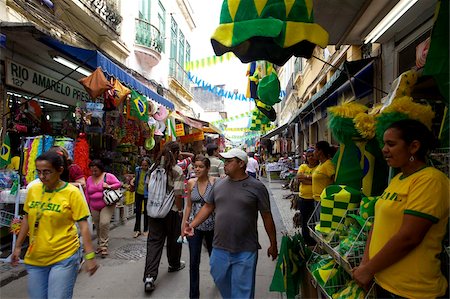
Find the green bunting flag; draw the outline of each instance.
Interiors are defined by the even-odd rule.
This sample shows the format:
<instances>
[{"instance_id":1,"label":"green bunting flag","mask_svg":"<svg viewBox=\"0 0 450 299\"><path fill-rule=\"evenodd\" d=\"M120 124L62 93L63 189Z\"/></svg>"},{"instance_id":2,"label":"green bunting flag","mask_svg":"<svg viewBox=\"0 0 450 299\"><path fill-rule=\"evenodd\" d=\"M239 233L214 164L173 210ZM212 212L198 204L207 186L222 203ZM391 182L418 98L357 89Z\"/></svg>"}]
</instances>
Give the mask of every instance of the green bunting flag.
<instances>
[{"instance_id":1,"label":"green bunting flag","mask_svg":"<svg viewBox=\"0 0 450 299\"><path fill-rule=\"evenodd\" d=\"M130 115L142 121L147 122L149 118L148 114L149 106L146 97L133 90L131 91L130 110Z\"/></svg>"},{"instance_id":2,"label":"green bunting flag","mask_svg":"<svg viewBox=\"0 0 450 299\"><path fill-rule=\"evenodd\" d=\"M10 139L8 134L6 134L0 151L0 167L3 168L10 164L11 160L11 148Z\"/></svg>"}]
</instances>

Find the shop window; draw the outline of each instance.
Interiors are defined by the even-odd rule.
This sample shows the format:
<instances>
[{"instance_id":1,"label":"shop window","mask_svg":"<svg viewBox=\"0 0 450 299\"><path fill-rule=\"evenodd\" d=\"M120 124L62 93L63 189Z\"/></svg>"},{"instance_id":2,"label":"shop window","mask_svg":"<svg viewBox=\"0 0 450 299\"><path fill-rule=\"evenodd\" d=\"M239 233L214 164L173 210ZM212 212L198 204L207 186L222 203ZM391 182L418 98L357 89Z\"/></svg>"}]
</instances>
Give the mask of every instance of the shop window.
<instances>
[{"instance_id":1,"label":"shop window","mask_svg":"<svg viewBox=\"0 0 450 299\"><path fill-rule=\"evenodd\" d=\"M162 1L158 1L158 20L159 30L163 39L162 48L162 53L166 52L165 51L165 47L166 29L166 12L164 7L161 2Z\"/></svg>"},{"instance_id":2,"label":"shop window","mask_svg":"<svg viewBox=\"0 0 450 299\"><path fill-rule=\"evenodd\" d=\"M184 35L180 29L179 34L179 46L178 57L178 61L179 65L181 65L184 69L185 55L185 39Z\"/></svg>"}]
</instances>

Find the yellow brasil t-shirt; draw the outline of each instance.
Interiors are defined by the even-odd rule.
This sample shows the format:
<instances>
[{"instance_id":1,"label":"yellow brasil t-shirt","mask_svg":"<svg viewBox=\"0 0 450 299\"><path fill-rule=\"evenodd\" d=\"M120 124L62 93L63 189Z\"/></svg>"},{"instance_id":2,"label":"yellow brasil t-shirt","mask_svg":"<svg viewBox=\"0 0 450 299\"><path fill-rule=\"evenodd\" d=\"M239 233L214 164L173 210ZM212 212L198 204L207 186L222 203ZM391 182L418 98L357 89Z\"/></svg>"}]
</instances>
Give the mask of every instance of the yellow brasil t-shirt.
<instances>
[{"instance_id":1,"label":"yellow brasil t-shirt","mask_svg":"<svg viewBox=\"0 0 450 299\"><path fill-rule=\"evenodd\" d=\"M139 195L144 195L145 189L145 172L141 171L139 178L139 181L137 186L136 193L141 194Z\"/></svg>"},{"instance_id":2,"label":"yellow brasil t-shirt","mask_svg":"<svg viewBox=\"0 0 450 299\"><path fill-rule=\"evenodd\" d=\"M314 200L320 201L320 196L323 190L329 185L333 183L333 177L335 173L335 165L328 158L324 163L320 163L315 169L312 174L312 188Z\"/></svg>"},{"instance_id":3,"label":"yellow brasil t-shirt","mask_svg":"<svg viewBox=\"0 0 450 299\"><path fill-rule=\"evenodd\" d=\"M301 198L308 199L313 199L312 184L306 184L300 183L299 191L299 195ZM299 166L298 172L299 176L300 174L307 175L311 176L313 172L316 167L310 168L307 164L303 164Z\"/></svg>"},{"instance_id":4,"label":"yellow brasil t-shirt","mask_svg":"<svg viewBox=\"0 0 450 299\"><path fill-rule=\"evenodd\" d=\"M441 242L446 233L449 214L449 181L445 174L431 167L427 167L405 178L401 178L401 173L394 177L387 188L376 203L374 224L369 251L370 258L374 257L399 230L402 224L403 215L407 214L431 220L433 224L420 244L401 260L375 275L376 282L385 289L397 295L407 298L435 298L445 294L447 282L440 269L440 261L437 256L442 250Z\"/></svg>"},{"instance_id":5,"label":"yellow brasil t-shirt","mask_svg":"<svg viewBox=\"0 0 450 299\"><path fill-rule=\"evenodd\" d=\"M68 258L74 254L80 246L75 222L87 218L90 214L87 204L83 198L78 188L68 183L53 192L44 192L44 185L40 182L32 186L28 191L24 206L24 210L28 215L28 219L30 238L34 236L34 245L29 247L25 256L25 263L30 265L39 266L46 266L54 264ZM42 213L36 232L34 226L38 213Z\"/></svg>"}]
</instances>

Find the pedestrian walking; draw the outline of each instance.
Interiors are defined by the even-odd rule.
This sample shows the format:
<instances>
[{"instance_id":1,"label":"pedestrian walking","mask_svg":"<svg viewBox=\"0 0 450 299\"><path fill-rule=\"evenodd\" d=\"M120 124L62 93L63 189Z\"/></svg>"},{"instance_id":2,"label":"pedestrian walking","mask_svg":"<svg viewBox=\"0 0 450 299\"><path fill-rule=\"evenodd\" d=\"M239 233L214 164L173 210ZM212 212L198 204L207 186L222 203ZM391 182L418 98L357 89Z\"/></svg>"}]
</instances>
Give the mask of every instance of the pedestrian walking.
<instances>
[{"instance_id":1,"label":"pedestrian walking","mask_svg":"<svg viewBox=\"0 0 450 299\"><path fill-rule=\"evenodd\" d=\"M24 208L25 213L15 247L12 254L11 262L14 266L18 264L22 246L27 234L29 234L29 244L24 261L28 276L28 293L30 298L72 298L74 286L78 272L81 255L80 244L75 223L78 223L84 241L85 259L85 268L90 275L94 274L98 267L95 261L95 256L87 220L89 216L89 209L78 188L60 179L64 168L63 156L53 151L48 151L37 158L35 162L37 175L41 181L36 183L28 190Z\"/></svg>"},{"instance_id":2,"label":"pedestrian walking","mask_svg":"<svg viewBox=\"0 0 450 299\"><path fill-rule=\"evenodd\" d=\"M257 225L258 211L260 212L270 243L267 253L274 261L278 255L276 236L276 230L270 208L269 193L262 182L246 174L247 154L239 149L232 149L220 155L225 159L225 173L228 177L217 181L214 186L212 196L205 200L205 204L193 220L185 226L184 233L193 237L195 229L215 211L215 222L213 248L210 260L211 274L223 298L254 298L256 268L258 256L258 251L261 247L258 241Z\"/></svg>"},{"instance_id":3,"label":"pedestrian walking","mask_svg":"<svg viewBox=\"0 0 450 299\"><path fill-rule=\"evenodd\" d=\"M306 151L306 159L304 164L300 165L297 173L297 177L300 183L299 188L299 197L297 205L300 211L301 217L301 225L302 235L307 245L315 245L315 241L310 235L308 227L308 222L312 215L315 207L312 189L312 174L317 166L318 162L314 155L314 149L311 148Z\"/></svg>"},{"instance_id":4,"label":"pedestrian walking","mask_svg":"<svg viewBox=\"0 0 450 299\"><path fill-rule=\"evenodd\" d=\"M211 197L212 191L216 178L209 175L210 163L209 159L202 155L197 155L194 160L194 168L196 177L188 180L187 200L182 225L182 237L185 237L184 227L188 221L192 221L206 201ZM214 233L214 214L212 214L201 224L194 230L194 234L188 237L190 262L190 283L189 298L199 298L200 294L199 287L199 269L201 254L202 242L205 241L206 247L209 255L211 255L212 249L212 244Z\"/></svg>"},{"instance_id":5,"label":"pedestrian walking","mask_svg":"<svg viewBox=\"0 0 450 299\"><path fill-rule=\"evenodd\" d=\"M225 177L224 166L224 162L220 159L219 158L219 152L218 147L215 143L211 143L206 146L207 152L206 158L210 159L211 165L210 171L209 172L210 176L217 177L221 177L221 178Z\"/></svg>"},{"instance_id":6,"label":"pedestrian walking","mask_svg":"<svg viewBox=\"0 0 450 299\"><path fill-rule=\"evenodd\" d=\"M246 168L246 170L247 174L255 178L257 178L257 174L259 173L259 166L258 161L254 158L254 154L253 152L249 152L248 155L248 162Z\"/></svg>"},{"instance_id":7,"label":"pedestrian walking","mask_svg":"<svg viewBox=\"0 0 450 299\"><path fill-rule=\"evenodd\" d=\"M148 292L155 290L155 282L158 275L158 271L164 244L167 238L167 257L169 266L168 271L175 272L185 268L185 262L180 260L181 254L182 244L176 242L181 234L181 223L183 211L182 202L182 196L184 188L184 179L183 170L177 164L177 159L180 153L180 145L176 142L169 142L164 145L163 149L158 155L154 165L150 168L150 172L159 165L164 169L167 176L167 191L173 190L175 198L173 206L164 218L158 218L148 217L148 222L149 232L147 240L147 247L146 260L143 280L145 291ZM149 184L149 188L153 188Z\"/></svg>"},{"instance_id":8,"label":"pedestrian walking","mask_svg":"<svg viewBox=\"0 0 450 299\"><path fill-rule=\"evenodd\" d=\"M105 172L105 168L103 164L100 160L94 160L90 162L89 166L92 175L87 180L85 193L87 202L88 202L97 234L97 248L96 253L100 253L102 258L105 258L108 254L110 221L115 209L115 204L107 206L103 199L103 191L106 189L111 189L116 190L120 188L122 184L113 174Z\"/></svg>"},{"instance_id":9,"label":"pedestrian walking","mask_svg":"<svg viewBox=\"0 0 450 299\"><path fill-rule=\"evenodd\" d=\"M134 228L134 232L133 237L136 238L141 234L141 223L142 209L144 210L143 231L144 236L147 236L148 232L148 222L147 209L148 187L149 173L149 169L151 162L148 157L144 157L141 162L141 166L136 167L135 172L135 177L131 180L130 184L135 190L135 210L136 220Z\"/></svg>"}]
</instances>

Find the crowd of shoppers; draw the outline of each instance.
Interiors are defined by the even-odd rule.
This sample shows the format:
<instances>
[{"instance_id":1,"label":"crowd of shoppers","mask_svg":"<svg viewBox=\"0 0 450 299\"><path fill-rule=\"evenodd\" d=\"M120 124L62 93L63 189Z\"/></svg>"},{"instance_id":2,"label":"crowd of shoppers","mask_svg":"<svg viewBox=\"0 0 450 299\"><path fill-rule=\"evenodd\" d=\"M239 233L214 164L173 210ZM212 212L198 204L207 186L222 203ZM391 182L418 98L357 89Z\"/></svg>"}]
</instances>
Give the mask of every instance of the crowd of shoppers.
<instances>
[{"instance_id":1,"label":"crowd of shoppers","mask_svg":"<svg viewBox=\"0 0 450 299\"><path fill-rule=\"evenodd\" d=\"M220 154L216 144L208 144L206 155L181 152L178 142L167 142L153 162L147 157L143 157L130 183L131 191L135 192L136 221L133 235L136 239L143 233L147 238L147 249L143 279L145 292L155 290L164 245L167 241L168 273L185 269L185 262L181 260L182 241L186 238L189 246L189 298L200 298L200 259L203 244L209 255L210 273L223 298L254 298L258 251L261 247L258 240L257 219L260 214L270 243L266 254L274 260L278 255L276 230L270 208L269 193L264 184L258 180L259 165L253 154L235 148ZM442 297L448 294L447 282L440 269L439 255L442 241L446 234L449 215L449 181L445 174L427 165L427 154L433 142L430 131L418 121L403 120L392 124L385 132L383 153L389 166L400 170L376 203L374 224L369 236L361 265L353 269L353 278L361 287L368 289L374 280L377 295L385 298ZM106 204L103 198L104 189L118 189L123 185L113 174L107 173L101 160L94 160L89 164L91 175L86 179L77 165L71 164L66 150L61 147L54 147L36 159L37 180L30 184L24 208L25 214L11 262L17 264L26 235L31 236L24 260L28 274L28 291L31 298L71 297L83 253L78 239L83 238L85 270L91 275L97 271L95 255L108 256L109 227L115 206ZM335 167L331 160L335 150L325 141L320 141L306 151L305 163L299 166L297 177L300 183L298 205L302 218L302 234L307 245L314 245L307 224L310 219L319 220L321 192L329 185L334 183ZM148 195L150 176L157 167L163 168L167 176L167 191L174 191L175 200L167 216L160 218L147 217ZM97 235L97 250L93 246L87 220L91 214L93 218ZM79 187L84 188L85 199Z\"/></svg>"}]
</instances>

